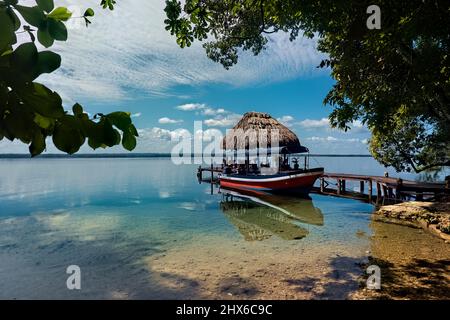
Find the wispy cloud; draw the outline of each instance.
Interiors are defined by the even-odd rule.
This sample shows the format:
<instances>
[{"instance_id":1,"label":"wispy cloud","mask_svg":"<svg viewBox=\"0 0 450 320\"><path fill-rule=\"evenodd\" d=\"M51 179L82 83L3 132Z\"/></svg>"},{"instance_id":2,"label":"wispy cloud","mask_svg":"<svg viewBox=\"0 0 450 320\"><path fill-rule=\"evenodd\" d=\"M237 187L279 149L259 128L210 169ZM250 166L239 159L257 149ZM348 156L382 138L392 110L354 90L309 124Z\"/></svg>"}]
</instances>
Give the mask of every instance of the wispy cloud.
<instances>
[{"instance_id":1,"label":"wispy cloud","mask_svg":"<svg viewBox=\"0 0 450 320\"><path fill-rule=\"evenodd\" d=\"M131 118L137 118L142 116L142 113L140 112L138 112L133 114L132 113Z\"/></svg>"},{"instance_id":2,"label":"wispy cloud","mask_svg":"<svg viewBox=\"0 0 450 320\"><path fill-rule=\"evenodd\" d=\"M276 119L283 124L288 127L291 127L293 124L294 119L295 121L294 117L293 117L289 115L284 115L286 116L283 116L279 118Z\"/></svg>"},{"instance_id":3,"label":"wispy cloud","mask_svg":"<svg viewBox=\"0 0 450 320\"><path fill-rule=\"evenodd\" d=\"M235 125L241 119L242 115L236 114L229 114L231 115L221 116L217 116L217 117L204 120L204 124L209 127L231 127Z\"/></svg>"},{"instance_id":4,"label":"wispy cloud","mask_svg":"<svg viewBox=\"0 0 450 320\"><path fill-rule=\"evenodd\" d=\"M166 117L165 117L158 119L158 123L163 124L176 124L181 123L184 121L182 120L177 120Z\"/></svg>"},{"instance_id":5,"label":"wispy cloud","mask_svg":"<svg viewBox=\"0 0 450 320\"><path fill-rule=\"evenodd\" d=\"M302 38L290 43L288 34L280 33L271 35L267 50L255 58L250 52L242 52L239 64L229 71L208 59L201 44L197 42L190 48L180 49L173 38L164 28L164 1L158 0L140 1L120 0L113 12L97 9L92 25L88 28L77 22L69 29L69 38L67 42L56 44L55 50L63 56L62 67L54 74L43 76L40 80L62 93L66 101L75 101L88 98L110 100L125 99L129 97L129 89L138 90L149 95L173 95L173 87L177 85L199 85L209 83L220 83L237 86L276 82L291 79L303 75L310 75L323 72L315 68L324 56L316 50L316 40ZM74 6L72 1L60 0L57 5L68 5L77 15L81 15L84 9L93 5L91 0L81 0Z\"/></svg>"},{"instance_id":6,"label":"wispy cloud","mask_svg":"<svg viewBox=\"0 0 450 320\"><path fill-rule=\"evenodd\" d=\"M202 115L209 116L214 116L228 113L229 112L222 108L215 109L208 107L201 111Z\"/></svg>"},{"instance_id":7,"label":"wispy cloud","mask_svg":"<svg viewBox=\"0 0 450 320\"><path fill-rule=\"evenodd\" d=\"M323 118L318 120L310 119L306 119L298 123L302 128L309 129L316 129L331 128L330 125L329 119L325 118Z\"/></svg>"},{"instance_id":8,"label":"wispy cloud","mask_svg":"<svg viewBox=\"0 0 450 320\"><path fill-rule=\"evenodd\" d=\"M187 103L189 104L185 104L177 106L176 109L184 111L192 111L201 110L206 108L206 106L205 104L195 103Z\"/></svg>"},{"instance_id":9,"label":"wispy cloud","mask_svg":"<svg viewBox=\"0 0 450 320\"><path fill-rule=\"evenodd\" d=\"M309 141L313 141L318 142L316 141L325 142L338 142L336 141L343 142L348 142L352 143L356 142L360 143L367 144L367 139L349 138L340 138L332 136L322 137L312 136L314 137L307 137L306 140Z\"/></svg>"},{"instance_id":10,"label":"wispy cloud","mask_svg":"<svg viewBox=\"0 0 450 320\"><path fill-rule=\"evenodd\" d=\"M345 133L342 131L337 129L333 129L330 124L329 118L323 118L321 119L306 119L302 121L298 122L298 124L301 128L309 130L318 130L335 131L339 131ZM368 129L361 121L357 120L349 124L350 130L346 133L369 133Z\"/></svg>"}]
</instances>

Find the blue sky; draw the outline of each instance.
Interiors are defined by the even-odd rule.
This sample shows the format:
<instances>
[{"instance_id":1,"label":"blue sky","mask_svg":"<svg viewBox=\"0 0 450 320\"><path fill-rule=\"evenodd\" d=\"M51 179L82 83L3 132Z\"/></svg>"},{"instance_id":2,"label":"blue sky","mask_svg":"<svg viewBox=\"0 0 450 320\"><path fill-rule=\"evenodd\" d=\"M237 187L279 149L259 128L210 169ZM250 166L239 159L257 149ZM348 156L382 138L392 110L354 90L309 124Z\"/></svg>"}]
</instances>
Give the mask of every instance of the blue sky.
<instances>
[{"instance_id":1,"label":"blue sky","mask_svg":"<svg viewBox=\"0 0 450 320\"><path fill-rule=\"evenodd\" d=\"M173 38L164 30L164 2L157 0L143 1L121 0L113 13L97 9L91 28L85 28L80 20L69 23L69 40L65 43L58 43L54 50L61 54L63 60L62 67L56 73L44 76L39 80L61 94L68 109L74 102L80 102L89 113L106 113L118 110L130 111L141 135L136 152L170 152L173 145L170 141L170 137L181 130L193 131L193 121L202 121L204 133L214 129L224 131L232 126L247 111L267 112L284 123L299 135L302 144L307 145L313 153L338 153L366 154L369 134L366 128L356 121L350 134L330 129L327 118L332 107L323 105L323 99L333 83L328 71L315 68L325 56L316 50L316 40L301 38L291 43L285 34L272 34L266 51L256 57L248 53L242 53L238 65L228 71L208 59L199 43L187 49L180 49ZM19 153L27 151L27 147L17 143L11 143L4 140L0 142L0 153ZM56 5L68 5L75 15L94 4L89 0L80 0L76 6L71 5L70 1L56 0ZM50 140L47 152L52 153L56 151ZM124 152L119 148L114 148L108 152ZM87 147L83 147L82 152L93 152Z\"/></svg>"}]
</instances>

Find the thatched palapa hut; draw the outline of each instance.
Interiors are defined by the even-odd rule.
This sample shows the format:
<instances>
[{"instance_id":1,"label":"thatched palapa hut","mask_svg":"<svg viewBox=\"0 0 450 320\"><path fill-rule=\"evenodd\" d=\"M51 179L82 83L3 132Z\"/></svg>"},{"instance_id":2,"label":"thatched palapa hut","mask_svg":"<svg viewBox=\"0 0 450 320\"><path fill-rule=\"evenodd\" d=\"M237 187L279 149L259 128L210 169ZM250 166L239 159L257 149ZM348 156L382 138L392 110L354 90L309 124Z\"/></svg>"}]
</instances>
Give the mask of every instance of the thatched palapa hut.
<instances>
[{"instance_id":1,"label":"thatched palapa hut","mask_svg":"<svg viewBox=\"0 0 450 320\"><path fill-rule=\"evenodd\" d=\"M252 147L260 148L262 146L267 146L269 149L274 146L272 142L273 132L277 130L278 145L280 153L287 154L304 153L309 151L306 147L302 146L297 136L292 131L275 119L266 113L252 112L248 112L243 117L224 138L222 144L223 149L227 151L246 150L252 149ZM243 133L243 135L237 134L235 133L238 132ZM252 134L248 134L248 132L252 132Z\"/></svg>"}]
</instances>

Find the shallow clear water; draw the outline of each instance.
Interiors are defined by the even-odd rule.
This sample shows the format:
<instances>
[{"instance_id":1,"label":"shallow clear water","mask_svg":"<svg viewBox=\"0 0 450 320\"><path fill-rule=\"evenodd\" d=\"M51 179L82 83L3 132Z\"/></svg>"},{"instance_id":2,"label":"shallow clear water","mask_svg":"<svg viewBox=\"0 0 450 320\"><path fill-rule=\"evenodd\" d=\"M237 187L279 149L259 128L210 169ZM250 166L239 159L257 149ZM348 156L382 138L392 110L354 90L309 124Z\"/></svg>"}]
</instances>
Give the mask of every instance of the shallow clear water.
<instances>
[{"instance_id":1,"label":"shallow clear water","mask_svg":"<svg viewBox=\"0 0 450 320\"><path fill-rule=\"evenodd\" d=\"M14 159L0 161L0 298L231 298L308 298L313 290L302 290L309 285L307 279L321 279L322 288L313 294L320 298L345 298L359 286L356 279L361 273L358 264L366 262L370 247L372 205L351 200L312 195L312 200L269 197L254 200L243 197L227 197L215 187L211 196L211 185L196 182L196 165L175 166L167 159ZM373 174L385 171L369 158L319 158L320 164L335 171ZM67 290L66 285L66 267L77 264L82 270L82 290Z\"/></svg>"}]
</instances>

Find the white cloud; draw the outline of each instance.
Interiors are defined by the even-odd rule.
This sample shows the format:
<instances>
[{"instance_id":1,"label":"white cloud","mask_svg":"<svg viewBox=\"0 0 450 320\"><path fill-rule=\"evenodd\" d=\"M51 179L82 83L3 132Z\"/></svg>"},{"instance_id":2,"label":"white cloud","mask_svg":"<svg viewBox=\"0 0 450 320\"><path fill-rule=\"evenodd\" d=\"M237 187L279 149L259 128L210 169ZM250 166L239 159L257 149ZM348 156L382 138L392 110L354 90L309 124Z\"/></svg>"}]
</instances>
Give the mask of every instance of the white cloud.
<instances>
[{"instance_id":1,"label":"white cloud","mask_svg":"<svg viewBox=\"0 0 450 320\"><path fill-rule=\"evenodd\" d=\"M351 138L343 136L344 137L334 136L311 136L313 137L308 137L302 140L303 144L308 147L311 153L316 154L358 154L369 154L367 147L367 139Z\"/></svg>"},{"instance_id":2,"label":"white cloud","mask_svg":"<svg viewBox=\"0 0 450 320\"><path fill-rule=\"evenodd\" d=\"M137 118L142 116L142 113L140 112L138 112L133 114L132 113L131 118Z\"/></svg>"},{"instance_id":3,"label":"white cloud","mask_svg":"<svg viewBox=\"0 0 450 320\"><path fill-rule=\"evenodd\" d=\"M282 118L277 118L277 120L283 124L288 127L291 127L293 125L294 117L293 117L289 115L285 115L285 116L280 117Z\"/></svg>"},{"instance_id":4,"label":"white cloud","mask_svg":"<svg viewBox=\"0 0 450 320\"><path fill-rule=\"evenodd\" d=\"M205 104L195 103L189 103L187 104L181 105L176 107L176 109L184 111L192 111L201 110L206 108L206 106Z\"/></svg>"},{"instance_id":5,"label":"white cloud","mask_svg":"<svg viewBox=\"0 0 450 320\"><path fill-rule=\"evenodd\" d=\"M208 107L203 110L202 110L201 114L207 116L213 116L227 113L229 112L222 108L215 109Z\"/></svg>"},{"instance_id":6,"label":"white cloud","mask_svg":"<svg viewBox=\"0 0 450 320\"><path fill-rule=\"evenodd\" d=\"M350 126L351 128L350 132L357 133L369 133L369 131L367 127L359 120L355 120Z\"/></svg>"},{"instance_id":7,"label":"white cloud","mask_svg":"<svg viewBox=\"0 0 450 320\"><path fill-rule=\"evenodd\" d=\"M170 130L163 129L158 127L153 127L155 128L138 129L139 136L141 140L156 139L168 141L174 140L178 139L182 137L187 137L191 136L190 132L188 130L184 129L177 129L172 131Z\"/></svg>"},{"instance_id":8,"label":"white cloud","mask_svg":"<svg viewBox=\"0 0 450 320\"><path fill-rule=\"evenodd\" d=\"M323 74L327 72L315 68L324 56L316 50L317 39L300 38L293 42L289 42L289 34L281 33L270 35L266 51L255 58L250 52L242 52L238 65L227 71L220 65L208 59L201 43L195 42L190 48L180 49L174 38L164 28L164 1L159 0L143 1L122 0L117 3L115 11L103 10L95 5L96 13L91 26L84 28L82 19L75 19L69 29L69 38L67 42L58 42L53 49L63 57L62 67L55 73L43 76L40 80L59 92L65 97L65 101L77 101L83 98L113 100L129 98L128 90L140 90L150 95L174 95L173 87L177 85L197 85L215 83L220 83L236 86L270 83L296 78L301 75ZM82 15L84 9L93 5L92 0L79 0L75 7L70 0L60 0L57 4L61 6L68 5L74 12L75 17Z\"/></svg>"},{"instance_id":9,"label":"white cloud","mask_svg":"<svg viewBox=\"0 0 450 320\"><path fill-rule=\"evenodd\" d=\"M182 121L184 120L179 120L171 119L167 117L162 117L164 118L161 118L157 121L161 124L176 124L184 122Z\"/></svg>"},{"instance_id":10,"label":"white cloud","mask_svg":"<svg viewBox=\"0 0 450 320\"><path fill-rule=\"evenodd\" d=\"M218 116L214 118L206 119L204 122L205 125L209 127L231 127L237 124L237 122L241 119L242 115L236 114L230 114L232 115L222 116Z\"/></svg>"},{"instance_id":11,"label":"white cloud","mask_svg":"<svg viewBox=\"0 0 450 320\"><path fill-rule=\"evenodd\" d=\"M309 129L317 129L330 128L330 126L329 119L325 118L323 118L319 120L310 119L306 119L298 123L302 128Z\"/></svg>"},{"instance_id":12,"label":"white cloud","mask_svg":"<svg viewBox=\"0 0 450 320\"><path fill-rule=\"evenodd\" d=\"M331 136L324 137L312 136L314 137L309 137L304 140L319 142L346 142L353 143L355 142L360 143L367 144L367 139L349 138L339 138Z\"/></svg>"},{"instance_id":13,"label":"white cloud","mask_svg":"<svg viewBox=\"0 0 450 320\"><path fill-rule=\"evenodd\" d=\"M349 125L350 129L346 132L341 130L332 128L330 122L328 118L323 118L318 120L314 119L306 119L297 123L302 128L309 130L324 130L328 131L339 132L348 134L355 133L359 134L362 133L369 133L368 128L359 120L354 121Z\"/></svg>"},{"instance_id":14,"label":"white cloud","mask_svg":"<svg viewBox=\"0 0 450 320\"><path fill-rule=\"evenodd\" d=\"M195 138L203 140L205 142L211 142L215 139L221 141L223 137L223 132L217 129L208 129L206 130L198 130L195 135Z\"/></svg>"}]
</instances>

